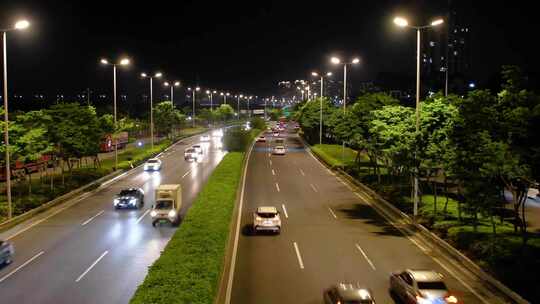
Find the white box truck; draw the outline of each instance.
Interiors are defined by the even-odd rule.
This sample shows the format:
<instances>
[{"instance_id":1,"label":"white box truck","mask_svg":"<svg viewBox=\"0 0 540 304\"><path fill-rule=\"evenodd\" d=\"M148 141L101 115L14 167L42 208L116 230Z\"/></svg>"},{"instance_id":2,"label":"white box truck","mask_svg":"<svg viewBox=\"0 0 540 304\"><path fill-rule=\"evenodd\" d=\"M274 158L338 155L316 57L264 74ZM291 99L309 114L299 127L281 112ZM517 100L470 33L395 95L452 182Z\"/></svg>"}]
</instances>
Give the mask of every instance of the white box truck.
<instances>
[{"instance_id":1,"label":"white box truck","mask_svg":"<svg viewBox=\"0 0 540 304\"><path fill-rule=\"evenodd\" d=\"M180 221L180 211L182 204L182 196L181 185L177 184L164 184L157 187L155 191L155 202L150 213L152 220L152 225L154 226L160 222L168 222L174 225L178 225Z\"/></svg>"}]
</instances>

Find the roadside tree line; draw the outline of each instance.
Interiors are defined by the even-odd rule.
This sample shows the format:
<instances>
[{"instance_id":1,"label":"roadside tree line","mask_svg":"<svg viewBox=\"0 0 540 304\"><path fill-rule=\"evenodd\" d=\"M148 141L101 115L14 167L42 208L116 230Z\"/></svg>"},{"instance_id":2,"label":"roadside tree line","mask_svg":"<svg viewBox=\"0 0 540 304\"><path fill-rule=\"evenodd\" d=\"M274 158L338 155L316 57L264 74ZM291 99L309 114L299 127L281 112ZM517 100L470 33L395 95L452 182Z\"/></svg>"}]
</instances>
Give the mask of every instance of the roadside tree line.
<instances>
[{"instance_id":1,"label":"roadside tree line","mask_svg":"<svg viewBox=\"0 0 540 304\"><path fill-rule=\"evenodd\" d=\"M540 180L540 134L537 129L540 125L540 96L523 88L523 75L517 66L504 66L502 72L503 83L499 92L495 93L485 90L473 90L466 96L436 94L422 101L420 111L420 127L417 133L415 126L415 108L400 105L398 100L385 93L368 93L360 96L346 109L334 106L327 98L322 100L324 142L344 144L358 152L354 166L347 169L354 174L369 171L364 176L371 176L375 186L389 185L393 192L412 191L412 181L416 173L421 180L422 192L433 192L437 209L437 185L441 184L447 194L450 185L454 189L459 205L459 221L463 220L462 215L468 215L476 232L479 213L490 218L494 236L496 229L494 217L503 205L505 189L512 193L515 213L514 229L522 232L524 245L527 239L524 205L528 190ZM305 139L313 144L319 141L320 98L298 105L293 117L301 124ZM442 211L444 215L448 202L448 194Z\"/></svg>"}]
</instances>

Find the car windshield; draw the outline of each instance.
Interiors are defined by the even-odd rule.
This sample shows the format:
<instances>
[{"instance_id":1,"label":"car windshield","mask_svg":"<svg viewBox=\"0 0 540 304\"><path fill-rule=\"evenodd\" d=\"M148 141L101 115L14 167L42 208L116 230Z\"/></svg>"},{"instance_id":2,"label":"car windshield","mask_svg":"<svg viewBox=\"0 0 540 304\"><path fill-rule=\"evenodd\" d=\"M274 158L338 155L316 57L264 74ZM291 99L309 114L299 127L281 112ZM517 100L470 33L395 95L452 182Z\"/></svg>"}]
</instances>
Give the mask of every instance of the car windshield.
<instances>
[{"instance_id":1,"label":"car windshield","mask_svg":"<svg viewBox=\"0 0 540 304\"><path fill-rule=\"evenodd\" d=\"M119 195L120 196L134 196L136 193L136 191L134 190L122 190Z\"/></svg>"},{"instance_id":2,"label":"car windshield","mask_svg":"<svg viewBox=\"0 0 540 304\"><path fill-rule=\"evenodd\" d=\"M418 289L423 290L446 290L447 288L444 282L440 281L434 281L430 282L418 282Z\"/></svg>"},{"instance_id":3,"label":"car windshield","mask_svg":"<svg viewBox=\"0 0 540 304\"><path fill-rule=\"evenodd\" d=\"M155 209L172 209L172 201L168 200L159 200L161 201L157 201L155 205Z\"/></svg>"},{"instance_id":4,"label":"car windshield","mask_svg":"<svg viewBox=\"0 0 540 304\"><path fill-rule=\"evenodd\" d=\"M265 212L264 212L257 213L258 216L262 218L274 218L276 214L275 213Z\"/></svg>"},{"instance_id":5,"label":"car windshield","mask_svg":"<svg viewBox=\"0 0 540 304\"><path fill-rule=\"evenodd\" d=\"M187 148L186 153L191 153L195 152L195 149L190 149L192 148L188 149Z\"/></svg>"},{"instance_id":6,"label":"car windshield","mask_svg":"<svg viewBox=\"0 0 540 304\"><path fill-rule=\"evenodd\" d=\"M158 163L159 161L155 159L151 159L146 162L150 163Z\"/></svg>"},{"instance_id":7,"label":"car windshield","mask_svg":"<svg viewBox=\"0 0 540 304\"><path fill-rule=\"evenodd\" d=\"M196 149L200 148L200 145L195 145L192 147Z\"/></svg>"}]
</instances>

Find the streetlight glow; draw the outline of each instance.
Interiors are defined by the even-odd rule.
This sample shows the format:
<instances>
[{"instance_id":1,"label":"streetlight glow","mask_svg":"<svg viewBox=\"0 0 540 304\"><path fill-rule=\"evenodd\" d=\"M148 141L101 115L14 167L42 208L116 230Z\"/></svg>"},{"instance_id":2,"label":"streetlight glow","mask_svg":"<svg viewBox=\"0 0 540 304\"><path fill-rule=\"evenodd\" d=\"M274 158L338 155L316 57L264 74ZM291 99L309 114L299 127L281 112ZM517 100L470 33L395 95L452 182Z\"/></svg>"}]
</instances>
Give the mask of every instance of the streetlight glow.
<instances>
[{"instance_id":1,"label":"streetlight glow","mask_svg":"<svg viewBox=\"0 0 540 304\"><path fill-rule=\"evenodd\" d=\"M341 62L341 60L340 59L336 57L332 57L331 60L332 63L335 64L340 64Z\"/></svg>"},{"instance_id":2,"label":"streetlight glow","mask_svg":"<svg viewBox=\"0 0 540 304\"><path fill-rule=\"evenodd\" d=\"M174 84L174 86L180 86L180 82L178 81L177 80Z\"/></svg>"},{"instance_id":3,"label":"streetlight glow","mask_svg":"<svg viewBox=\"0 0 540 304\"><path fill-rule=\"evenodd\" d=\"M399 17L395 17L393 21L397 26L404 27L408 26L408 22L405 18Z\"/></svg>"},{"instance_id":4,"label":"streetlight glow","mask_svg":"<svg viewBox=\"0 0 540 304\"><path fill-rule=\"evenodd\" d=\"M141 73L141 77L145 78L146 76L147 78L147 74L145 73Z\"/></svg>"},{"instance_id":5,"label":"streetlight glow","mask_svg":"<svg viewBox=\"0 0 540 304\"><path fill-rule=\"evenodd\" d=\"M444 20L442 19L436 19L438 20L434 20L431 24L431 26L435 26L440 25L444 23Z\"/></svg>"},{"instance_id":6,"label":"streetlight glow","mask_svg":"<svg viewBox=\"0 0 540 304\"><path fill-rule=\"evenodd\" d=\"M317 72L312 72L311 75L316 77L319 76Z\"/></svg>"},{"instance_id":7,"label":"streetlight glow","mask_svg":"<svg viewBox=\"0 0 540 304\"><path fill-rule=\"evenodd\" d=\"M123 58L122 60L121 58L120 65L128 65L130 62L130 60L126 58Z\"/></svg>"},{"instance_id":8,"label":"streetlight glow","mask_svg":"<svg viewBox=\"0 0 540 304\"><path fill-rule=\"evenodd\" d=\"M169 85L169 83L168 82L164 82L164 86L168 87Z\"/></svg>"},{"instance_id":9,"label":"streetlight glow","mask_svg":"<svg viewBox=\"0 0 540 304\"><path fill-rule=\"evenodd\" d=\"M162 73L161 72L157 72L154 77L158 78L162 77Z\"/></svg>"},{"instance_id":10,"label":"streetlight glow","mask_svg":"<svg viewBox=\"0 0 540 304\"><path fill-rule=\"evenodd\" d=\"M196 87L195 91L196 89L196 91L200 91L200 87Z\"/></svg>"},{"instance_id":11,"label":"streetlight glow","mask_svg":"<svg viewBox=\"0 0 540 304\"><path fill-rule=\"evenodd\" d=\"M210 94L210 91L208 90L206 90L206 94Z\"/></svg>"},{"instance_id":12,"label":"streetlight glow","mask_svg":"<svg viewBox=\"0 0 540 304\"><path fill-rule=\"evenodd\" d=\"M16 22L14 28L18 30L23 30L29 27L30 25L30 23L26 20L21 20Z\"/></svg>"},{"instance_id":13,"label":"streetlight glow","mask_svg":"<svg viewBox=\"0 0 540 304\"><path fill-rule=\"evenodd\" d=\"M360 60L359 58L355 58L352 60L352 64L357 64L361 61Z\"/></svg>"},{"instance_id":14,"label":"streetlight glow","mask_svg":"<svg viewBox=\"0 0 540 304\"><path fill-rule=\"evenodd\" d=\"M103 64L108 64L108 60L103 58L99 61Z\"/></svg>"},{"instance_id":15,"label":"streetlight glow","mask_svg":"<svg viewBox=\"0 0 540 304\"><path fill-rule=\"evenodd\" d=\"M328 76L332 76L333 75L332 72L329 72L325 75Z\"/></svg>"}]
</instances>

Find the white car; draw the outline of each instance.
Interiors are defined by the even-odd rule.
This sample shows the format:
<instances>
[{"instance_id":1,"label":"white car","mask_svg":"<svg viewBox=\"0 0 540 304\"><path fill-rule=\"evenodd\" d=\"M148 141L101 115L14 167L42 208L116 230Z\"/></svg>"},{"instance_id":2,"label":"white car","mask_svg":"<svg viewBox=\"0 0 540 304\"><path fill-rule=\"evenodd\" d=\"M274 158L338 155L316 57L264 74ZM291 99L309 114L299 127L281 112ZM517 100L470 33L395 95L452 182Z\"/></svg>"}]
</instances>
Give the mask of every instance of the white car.
<instances>
[{"instance_id":1,"label":"white car","mask_svg":"<svg viewBox=\"0 0 540 304\"><path fill-rule=\"evenodd\" d=\"M223 132L222 129L217 129L219 130L215 130L212 132L212 136L217 137L221 137L223 136Z\"/></svg>"},{"instance_id":2,"label":"white car","mask_svg":"<svg viewBox=\"0 0 540 304\"><path fill-rule=\"evenodd\" d=\"M161 170L162 163L161 160L160 160L156 158L152 158L148 160L147 161L144 165L144 170L147 171L157 171Z\"/></svg>"},{"instance_id":3,"label":"white car","mask_svg":"<svg viewBox=\"0 0 540 304\"><path fill-rule=\"evenodd\" d=\"M279 137L280 133L278 132L274 132L273 135L275 137Z\"/></svg>"},{"instance_id":4,"label":"white car","mask_svg":"<svg viewBox=\"0 0 540 304\"><path fill-rule=\"evenodd\" d=\"M254 232L264 231L277 233L279 234L281 230L281 221L279 212L276 207L270 206L263 207L258 207L256 211L253 215L254 217L253 224L253 228Z\"/></svg>"},{"instance_id":5,"label":"white car","mask_svg":"<svg viewBox=\"0 0 540 304\"><path fill-rule=\"evenodd\" d=\"M203 134L200 138L200 139L202 142L206 142L210 141L210 136L206 134L204 136Z\"/></svg>"},{"instance_id":6,"label":"white car","mask_svg":"<svg viewBox=\"0 0 540 304\"><path fill-rule=\"evenodd\" d=\"M257 138L257 142L266 142L266 137L263 135L262 135Z\"/></svg>"},{"instance_id":7,"label":"white car","mask_svg":"<svg viewBox=\"0 0 540 304\"><path fill-rule=\"evenodd\" d=\"M272 154L277 155L285 155L286 151L285 147L283 146L277 146L273 148Z\"/></svg>"},{"instance_id":8,"label":"white car","mask_svg":"<svg viewBox=\"0 0 540 304\"><path fill-rule=\"evenodd\" d=\"M203 154L203 150L201 145L197 144L195 145L193 145L192 148L195 149L196 152L200 154Z\"/></svg>"},{"instance_id":9,"label":"white car","mask_svg":"<svg viewBox=\"0 0 540 304\"><path fill-rule=\"evenodd\" d=\"M199 153L193 148L186 148L184 152L184 159L187 161L193 160L197 160Z\"/></svg>"}]
</instances>

